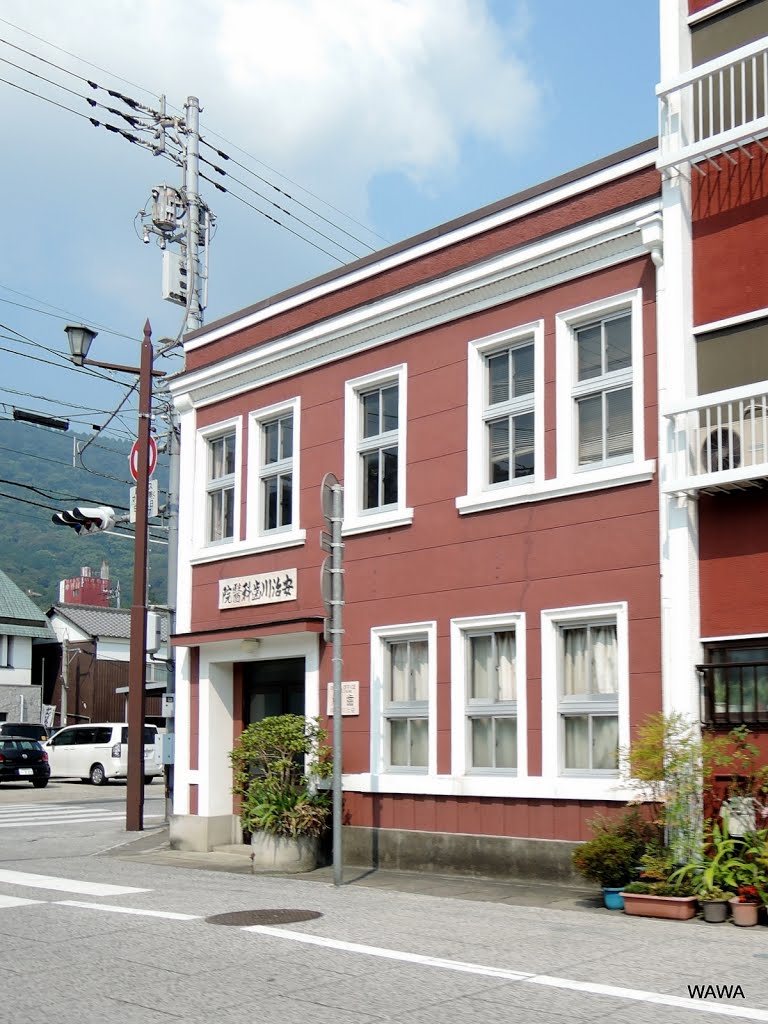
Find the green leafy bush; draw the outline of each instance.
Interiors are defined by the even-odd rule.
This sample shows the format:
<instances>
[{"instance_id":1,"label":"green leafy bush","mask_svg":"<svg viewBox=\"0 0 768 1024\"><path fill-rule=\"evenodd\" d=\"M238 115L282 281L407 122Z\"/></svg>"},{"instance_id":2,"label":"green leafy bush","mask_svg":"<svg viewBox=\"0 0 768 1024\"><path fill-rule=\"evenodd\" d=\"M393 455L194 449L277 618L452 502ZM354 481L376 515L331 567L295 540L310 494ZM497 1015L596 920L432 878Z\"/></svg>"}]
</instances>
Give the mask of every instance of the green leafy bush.
<instances>
[{"instance_id":1,"label":"green leafy bush","mask_svg":"<svg viewBox=\"0 0 768 1024\"><path fill-rule=\"evenodd\" d=\"M261 831L278 836L319 836L325 831L331 807L330 796L316 787L318 782L332 773L330 750L326 744L326 734L317 721L294 715L283 715L267 718L246 727L229 756L233 767L233 792L241 798L240 818L244 829L249 832Z\"/></svg>"},{"instance_id":2,"label":"green leafy bush","mask_svg":"<svg viewBox=\"0 0 768 1024\"><path fill-rule=\"evenodd\" d=\"M630 840L607 832L602 832L576 849L572 855L574 867L586 878L597 883L606 888L620 888L631 879L636 861L634 846Z\"/></svg>"}]
</instances>

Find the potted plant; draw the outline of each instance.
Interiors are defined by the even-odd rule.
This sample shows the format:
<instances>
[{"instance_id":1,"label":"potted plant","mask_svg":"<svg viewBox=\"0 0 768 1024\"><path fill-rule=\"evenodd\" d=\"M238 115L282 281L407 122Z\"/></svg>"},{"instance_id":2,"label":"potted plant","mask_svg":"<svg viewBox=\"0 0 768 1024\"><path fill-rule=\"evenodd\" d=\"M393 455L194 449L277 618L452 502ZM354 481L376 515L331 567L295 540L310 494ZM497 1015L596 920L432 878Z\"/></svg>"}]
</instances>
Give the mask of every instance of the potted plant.
<instances>
[{"instance_id":1,"label":"potted plant","mask_svg":"<svg viewBox=\"0 0 768 1024\"><path fill-rule=\"evenodd\" d=\"M730 904L733 923L738 926L753 926L757 924L759 911L764 902L756 886L752 885L739 886L738 893L730 898Z\"/></svg>"},{"instance_id":2,"label":"potted plant","mask_svg":"<svg viewBox=\"0 0 768 1024\"><path fill-rule=\"evenodd\" d=\"M696 915L697 901L691 880L683 875L672 881L675 870L673 853L669 848L657 845L649 848L641 859L641 870L640 879L625 886L623 893L625 913L629 915L654 917L678 920L688 920Z\"/></svg>"},{"instance_id":3,"label":"potted plant","mask_svg":"<svg viewBox=\"0 0 768 1024\"><path fill-rule=\"evenodd\" d=\"M703 920L710 923L721 923L726 920L728 913L729 901L733 895L732 891L727 891L715 885L710 888L703 887L696 893L702 909Z\"/></svg>"},{"instance_id":4,"label":"potted plant","mask_svg":"<svg viewBox=\"0 0 768 1024\"><path fill-rule=\"evenodd\" d=\"M644 850L655 834L654 826L643 818L638 808L631 807L618 817L597 816L588 823L594 835L592 839L578 847L572 855L574 867L586 878L597 883L602 887L604 903L607 909L623 909L622 889L635 874Z\"/></svg>"},{"instance_id":5,"label":"potted plant","mask_svg":"<svg viewBox=\"0 0 768 1024\"><path fill-rule=\"evenodd\" d=\"M326 734L317 721L294 715L282 715L267 718L251 724L243 731L230 755L233 768L233 793L240 798L240 817L243 829L251 835L253 870L307 871L317 866L320 839L326 830L331 804L328 793L318 788L318 782L332 774L330 751L325 742Z\"/></svg>"}]
</instances>

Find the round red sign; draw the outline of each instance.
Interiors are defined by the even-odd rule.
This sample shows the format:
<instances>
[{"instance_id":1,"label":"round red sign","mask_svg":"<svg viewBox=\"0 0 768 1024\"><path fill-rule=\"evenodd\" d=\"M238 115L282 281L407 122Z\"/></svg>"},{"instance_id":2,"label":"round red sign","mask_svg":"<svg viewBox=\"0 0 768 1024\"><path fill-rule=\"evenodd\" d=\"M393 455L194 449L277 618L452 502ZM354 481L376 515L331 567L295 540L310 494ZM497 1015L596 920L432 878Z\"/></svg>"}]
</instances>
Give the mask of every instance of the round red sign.
<instances>
[{"instance_id":1,"label":"round red sign","mask_svg":"<svg viewBox=\"0 0 768 1024\"><path fill-rule=\"evenodd\" d=\"M139 452L139 443L137 439L132 446L129 458L129 465L132 478L136 481L138 480ZM150 435L149 439L148 474L151 477L156 467L158 454L157 449L157 444L154 438Z\"/></svg>"}]
</instances>

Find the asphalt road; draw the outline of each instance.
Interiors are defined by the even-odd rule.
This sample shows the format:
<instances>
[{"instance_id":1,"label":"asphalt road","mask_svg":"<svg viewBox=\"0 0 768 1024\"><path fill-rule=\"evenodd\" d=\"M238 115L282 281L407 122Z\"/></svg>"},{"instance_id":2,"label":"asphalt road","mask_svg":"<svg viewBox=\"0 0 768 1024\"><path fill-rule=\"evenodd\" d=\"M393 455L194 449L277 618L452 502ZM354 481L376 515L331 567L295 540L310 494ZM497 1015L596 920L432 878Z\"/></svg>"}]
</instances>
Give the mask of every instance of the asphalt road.
<instances>
[{"instance_id":1,"label":"asphalt road","mask_svg":"<svg viewBox=\"0 0 768 1024\"><path fill-rule=\"evenodd\" d=\"M123 781L111 781L103 786L95 786L89 782L83 782L79 780L50 780L48 786L43 789L36 789L26 781L0 783L0 806L15 803L45 803L65 801L110 801L125 802L127 784ZM145 801L157 798L162 800L164 793L164 779L157 779L150 785L144 787Z\"/></svg>"},{"instance_id":2,"label":"asphalt road","mask_svg":"<svg viewBox=\"0 0 768 1024\"><path fill-rule=\"evenodd\" d=\"M590 913L452 899L407 892L327 885L297 879L194 870L147 861L118 821L32 822L0 833L0 1003L4 1020L38 1024L239 1024L248 1019L264 1024L544 1024L679 1024L733 1019L768 1022L767 929L631 918L614 912ZM95 789L75 786L60 792L62 805ZM49 793L30 789L21 792L30 801ZM120 789L106 788L108 801L119 800ZM0 808L8 795L0 786Z\"/></svg>"}]
</instances>

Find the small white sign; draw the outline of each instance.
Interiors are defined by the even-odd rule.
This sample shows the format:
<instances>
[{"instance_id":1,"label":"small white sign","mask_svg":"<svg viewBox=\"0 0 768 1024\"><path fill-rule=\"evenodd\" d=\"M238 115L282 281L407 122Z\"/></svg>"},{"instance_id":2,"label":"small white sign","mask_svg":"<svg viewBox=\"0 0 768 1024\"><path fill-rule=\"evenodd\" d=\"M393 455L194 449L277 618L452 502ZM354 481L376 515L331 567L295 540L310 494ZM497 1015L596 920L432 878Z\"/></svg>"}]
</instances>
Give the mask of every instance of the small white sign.
<instances>
[{"instance_id":1,"label":"small white sign","mask_svg":"<svg viewBox=\"0 0 768 1024\"><path fill-rule=\"evenodd\" d=\"M148 516L153 517L157 516L159 507L158 496L158 481L153 479L148 482ZM137 496L137 488L133 486L130 490L129 513L129 520L132 524L136 522Z\"/></svg>"},{"instance_id":2,"label":"small white sign","mask_svg":"<svg viewBox=\"0 0 768 1024\"><path fill-rule=\"evenodd\" d=\"M359 715L359 681L349 681L341 683L342 691L342 716L354 716ZM334 713L333 690L333 683L329 683L327 689L327 704L326 713L328 717L332 717Z\"/></svg>"},{"instance_id":3,"label":"small white sign","mask_svg":"<svg viewBox=\"0 0 768 1024\"><path fill-rule=\"evenodd\" d=\"M268 573L219 580L219 609L258 605L295 600L297 596L297 568L291 568Z\"/></svg>"}]
</instances>

